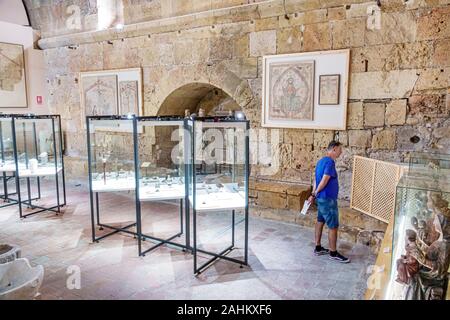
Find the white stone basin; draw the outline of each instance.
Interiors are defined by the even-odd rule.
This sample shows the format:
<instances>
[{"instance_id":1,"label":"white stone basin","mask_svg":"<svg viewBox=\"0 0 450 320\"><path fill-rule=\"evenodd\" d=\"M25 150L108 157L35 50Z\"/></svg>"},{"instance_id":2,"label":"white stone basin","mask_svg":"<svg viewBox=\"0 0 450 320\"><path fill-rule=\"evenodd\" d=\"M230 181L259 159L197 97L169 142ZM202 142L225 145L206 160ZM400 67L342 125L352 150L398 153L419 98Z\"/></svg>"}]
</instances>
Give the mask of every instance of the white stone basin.
<instances>
[{"instance_id":1,"label":"white stone basin","mask_svg":"<svg viewBox=\"0 0 450 320\"><path fill-rule=\"evenodd\" d=\"M16 259L20 258L21 249L17 246L5 244L0 244L0 264L10 262Z\"/></svg>"},{"instance_id":2,"label":"white stone basin","mask_svg":"<svg viewBox=\"0 0 450 320\"><path fill-rule=\"evenodd\" d=\"M36 297L43 280L44 270L42 264L32 268L27 258L20 258L4 264L0 264L0 300L19 300L32 299Z\"/></svg>"}]
</instances>

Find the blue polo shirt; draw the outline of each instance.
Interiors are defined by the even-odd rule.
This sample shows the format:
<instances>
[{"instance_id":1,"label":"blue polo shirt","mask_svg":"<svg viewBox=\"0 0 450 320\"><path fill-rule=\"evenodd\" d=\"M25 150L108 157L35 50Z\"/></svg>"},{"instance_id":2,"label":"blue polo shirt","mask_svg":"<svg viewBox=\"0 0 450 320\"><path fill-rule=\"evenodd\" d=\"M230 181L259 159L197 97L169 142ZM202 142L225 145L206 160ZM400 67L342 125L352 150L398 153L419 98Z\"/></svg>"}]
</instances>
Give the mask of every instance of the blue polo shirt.
<instances>
[{"instance_id":1,"label":"blue polo shirt","mask_svg":"<svg viewBox=\"0 0 450 320\"><path fill-rule=\"evenodd\" d=\"M316 185L316 189L322 179L324 175L329 175L330 179L324 189L317 194L317 198L321 198L336 199L338 198L339 189L338 178L337 172L335 167L335 163L333 159L327 156L319 160L316 166L315 173Z\"/></svg>"}]
</instances>

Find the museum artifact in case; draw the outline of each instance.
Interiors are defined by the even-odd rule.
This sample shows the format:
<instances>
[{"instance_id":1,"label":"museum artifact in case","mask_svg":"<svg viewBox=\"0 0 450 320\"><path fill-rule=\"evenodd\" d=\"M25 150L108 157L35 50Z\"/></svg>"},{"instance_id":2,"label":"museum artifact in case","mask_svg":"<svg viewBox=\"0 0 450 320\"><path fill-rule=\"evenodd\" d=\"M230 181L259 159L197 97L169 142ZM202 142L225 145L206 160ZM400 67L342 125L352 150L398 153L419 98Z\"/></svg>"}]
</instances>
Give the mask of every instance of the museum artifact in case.
<instances>
[{"instance_id":1,"label":"museum artifact in case","mask_svg":"<svg viewBox=\"0 0 450 320\"><path fill-rule=\"evenodd\" d=\"M135 168L137 180L136 196L138 242L139 255L143 255L165 243L185 250L190 249L189 220L187 189L187 163L186 159L189 152L190 134L186 127L186 121L183 117L167 116L161 117L137 117L136 121L134 151L136 163ZM142 250L142 239L157 243L146 250ZM158 209L158 205L164 205L166 209L162 213ZM179 212L171 210L174 204L179 206ZM184 241L177 242L181 237L185 233ZM175 223L166 223L171 221Z\"/></svg>"},{"instance_id":2,"label":"museum artifact in case","mask_svg":"<svg viewBox=\"0 0 450 320\"><path fill-rule=\"evenodd\" d=\"M249 139L248 135L249 123L241 112L227 117L193 117L188 123L192 136L189 164L189 185L188 189L190 206L192 210L194 273L198 274L211 263L219 258L234 262L246 266L248 262L248 188L249 166ZM212 257L199 266L198 262L200 254ZM233 251L240 255L239 257L231 257ZM235 243L239 240L243 242L240 247ZM240 236L237 232L237 228L242 228Z\"/></svg>"},{"instance_id":3,"label":"museum artifact in case","mask_svg":"<svg viewBox=\"0 0 450 320\"><path fill-rule=\"evenodd\" d=\"M105 221L100 219L100 194L104 195L106 199L111 193L124 192L131 192L135 190L136 185L134 153L134 115L122 116L92 116L86 117L88 165L89 179L92 234L92 238L93 242L97 242L102 239L119 232L129 233L136 236L136 232L129 229L136 226L134 210L130 216L116 217L109 215L105 217ZM105 228L113 231L96 237L96 225L101 231ZM124 214L129 211L127 206L124 210ZM132 223L128 222L132 219Z\"/></svg>"},{"instance_id":4,"label":"museum artifact in case","mask_svg":"<svg viewBox=\"0 0 450 320\"><path fill-rule=\"evenodd\" d=\"M445 299L448 281L448 272L450 260L450 175L446 172L448 161L445 155L430 154L426 155L412 155L408 173L402 177L397 186L392 251L391 277L385 299L425 300Z\"/></svg>"},{"instance_id":5,"label":"museum artifact in case","mask_svg":"<svg viewBox=\"0 0 450 320\"><path fill-rule=\"evenodd\" d=\"M16 188L20 217L22 218L42 212L49 211L59 213L62 206L66 205L66 196L62 139L61 122L60 115L38 115L28 114L26 115L15 115L12 117L13 149L13 156L15 164ZM55 184L54 193L56 197L56 204L48 206L39 205L33 202L33 200L40 200L42 195L41 191L41 187L50 188L53 183ZM38 209L32 212L23 213L22 204L26 204L27 208ZM37 189L33 192L31 184L32 179L36 179ZM26 195L22 194L22 183L26 183Z\"/></svg>"}]
</instances>

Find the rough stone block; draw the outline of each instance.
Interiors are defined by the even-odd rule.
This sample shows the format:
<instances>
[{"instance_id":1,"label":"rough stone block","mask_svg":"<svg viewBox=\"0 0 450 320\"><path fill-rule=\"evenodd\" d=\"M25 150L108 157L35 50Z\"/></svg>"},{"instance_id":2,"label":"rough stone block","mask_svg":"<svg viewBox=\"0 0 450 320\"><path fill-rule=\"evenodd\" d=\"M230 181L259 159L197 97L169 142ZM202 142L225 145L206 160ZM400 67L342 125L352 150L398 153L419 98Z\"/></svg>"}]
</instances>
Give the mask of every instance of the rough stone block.
<instances>
[{"instance_id":1,"label":"rough stone block","mask_svg":"<svg viewBox=\"0 0 450 320\"><path fill-rule=\"evenodd\" d=\"M366 23L366 19L360 18L355 19L339 20L330 22L331 24L333 49L349 48L354 47L360 47L364 46L364 32Z\"/></svg>"},{"instance_id":2,"label":"rough stone block","mask_svg":"<svg viewBox=\"0 0 450 320\"><path fill-rule=\"evenodd\" d=\"M423 150L429 140L429 134L426 130L421 130L416 127L402 127L397 130L398 143L397 141L397 149L400 151L419 151Z\"/></svg>"},{"instance_id":3,"label":"rough stone block","mask_svg":"<svg viewBox=\"0 0 450 320\"><path fill-rule=\"evenodd\" d=\"M441 67L450 66L450 38L446 38L448 39L441 39L436 41L435 44L435 48L433 56L433 64L437 67Z\"/></svg>"},{"instance_id":4,"label":"rough stone block","mask_svg":"<svg viewBox=\"0 0 450 320\"><path fill-rule=\"evenodd\" d=\"M311 146L304 146L296 144L294 144L292 150L292 167L299 170L312 170L314 166L313 158L311 152Z\"/></svg>"},{"instance_id":5,"label":"rough stone block","mask_svg":"<svg viewBox=\"0 0 450 320\"><path fill-rule=\"evenodd\" d=\"M444 116L448 114L445 103L445 96L441 95L414 95L408 98L409 110L409 116L424 117L422 116L431 117L440 117Z\"/></svg>"},{"instance_id":6,"label":"rough stone block","mask_svg":"<svg viewBox=\"0 0 450 320\"><path fill-rule=\"evenodd\" d=\"M277 39L277 34L275 30L269 30L267 31L252 32L250 35L250 55L256 57L266 55L275 54L276 52Z\"/></svg>"},{"instance_id":7,"label":"rough stone block","mask_svg":"<svg viewBox=\"0 0 450 320\"><path fill-rule=\"evenodd\" d=\"M415 89L417 91L433 90L440 89L447 89L450 85L450 68L436 68L434 69L427 69L420 72L420 76Z\"/></svg>"},{"instance_id":8,"label":"rough stone block","mask_svg":"<svg viewBox=\"0 0 450 320\"><path fill-rule=\"evenodd\" d=\"M344 7L342 6L343 7L338 7L328 8L327 10L328 15L328 19L331 21L336 20L344 20L346 17L346 11Z\"/></svg>"},{"instance_id":9,"label":"rough stone block","mask_svg":"<svg viewBox=\"0 0 450 320\"><path fill-rule=\"evenodd\" d=\"M446 38L450 37L450 6L439 8L435 8L429 11L423 11L421 16L417 20L417 36L418 40L424 40L433 39Z\"/></svg>"},{"instance_id":10,"label":"rough stone block","mask_svg":"<svg viewBox=\"0 0 450 320\"><path fill-rule=\"evenodd\" d=\"M349 129L362 129L364 125L364 120L363 103L361 102L351 102L353 103L348 103L348 107L347 128Z\"/></svg>"},{"instance_id":11,"label":"rough stone block","mask_svg":"<svg viewBox=\"0 0 450 320\"><path fill-rule=\"evenodd\" d=\"M222 60L231 59L232 57L233 51L232 40L231 42L229 38L225 38L219 37L221 38L214 38L210 39L209 48L209 55L211 60Z\"/></svg>"},{"instance_id":12,"label":"rough stone block","mask_svg":"<svg viewBox=\"0 0 450 320\"><path fill-rule=\"evenodd\" d=\"M273 30L278 28L279 22L279 21L278 17L269 17L271 18L258 19L254 21L255 27L255 31Z\"/></svg>"},{"instance_id":13,"label":"rough stone block","mask_svg":"<svg viewBox=\"0 0 450 320\"><path fill-rule=\"evenodd\" d=\"M410 43L415 41L416 37L416 21L413 13L409 11L402 11L404 12L382 13L381 20L381 28L373 30L366 30L365 34L366 40L366 45L390 44L395 43Z\"/></svg>"},{"instance_id":14,"label":"rough stone block","mask_svg":"<svg viewBox=\"0 0 450 320\"><path fill-rule=\"evenodd\" d=\"M350 89L350 99L360 100L365 99L403 98L407 98L413 90L418 78L417 71L415 70L394 70L396 71L384 72L373 72L355 73L351 74Z\"/></svg>"},{"instance_id":15,"label":"rough stone block","mask_svg":"<svg viewBox=\"0 0 450 320\"><path fill-rule=\"evenodd\" d=\"M401 125L405 124L407 111L407 102L406 98L401 100L394 100L387 104L386 111L386 124L389 125Z\"/></svg>"},{"instance_id":16,"label":"rough stone block","mask_svg":"<svg viewBox=\"0 0 450 320\"><path fill-rule=\"evenodd\" d=\"M384 129L374 134L372 141L372 149L386 149L391 150L395 149L396 143L396 131L391 129Z\"/></svg>"},{"instance_id":17,"label":"rough stone block","mask_svg":"<svg viewBox=\"0 0 450 320\"><path fill-rule=\"evenodd\" d=\"M334 133L333 131L325 130L318 130L314 131L314 146L318 148L326 148L330 142L334 139Z\"/></svg>"},{"instance_id":18,"label":"rough stone block","mask_svg":"<svg viewBox=\"0 0 450 320\"><path fill-rule=\"evenodd\" d=\"M300 30L300 27L296 26L296 27L281 29L277 31L277 51L279 54L288 53L298 52L302 50L302 34Z\"/></svg>"},{"instance_id":19,"label":"rough stone block","mask_svg":"<svg viewBox=\"0 0 450 320\"><path fill-rule=\"evenodd\" d=\"M269 208L280 209L286 209L287 207L287 194L285 193L279 193L262 191L258 191L258 196L256 200L255 199L255 204L261 206Z\"/></svg>"},{"instance_id":20,"label":"rough stone block","mask_svg":"<svg viewBox=\"0 0 450 320\"><path fill-rule=\"evenodd\" d=\"M349 146L354 147L362 148L366 148L370 146L372 137L371 131L369 130L349 130L348 133Z\"/></svg>"},{"instance_id":21,"label":"rough stone block","mask_svg":"<svg viewBox=\"0 0 450 320\"><path fill-rule=\"evenodd\" d=\"M304 40L303 45L305 51L309 51L324 50L331 49L331 34L330 30L329 23L319 23L315 24L305 25L304 36Z\"/></svg>"},{"instance_id":22,"label":"rough stone block","mask_svg":"<svg viewBox=\"0 0 450 320\"><path fill-rule=\"evenodd\" d=\"M385 112L385 104L383 103L364 103L364 126L367 127L380 127L384 126Z\"/></svg>"},{"instance_id":23,"label":"rough stone block","mask_svg":"<svg viewBox=\"0 0 450 320\"><path fill-rule=\"evenodd\" d=\"M284 129L283 132L283 138L284 143L287 143L303 145L312 145L314 140L313 135L314 131L313 130L291 129Z\"/></svg>"}]
</instances>

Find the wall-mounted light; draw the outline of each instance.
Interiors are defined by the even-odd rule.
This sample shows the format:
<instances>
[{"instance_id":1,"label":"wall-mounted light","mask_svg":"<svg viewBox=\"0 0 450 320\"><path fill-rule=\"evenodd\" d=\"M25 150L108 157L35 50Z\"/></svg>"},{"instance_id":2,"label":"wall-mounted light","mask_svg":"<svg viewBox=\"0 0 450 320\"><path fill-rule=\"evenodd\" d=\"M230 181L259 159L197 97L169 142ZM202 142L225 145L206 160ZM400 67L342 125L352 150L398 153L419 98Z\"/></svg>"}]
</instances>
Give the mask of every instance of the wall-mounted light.
<instances>
[{"instance_id":1,"label":"wall-mounted light","mask_svg":"<svg viewBox=\"0 0 450 320\"><path fill-rule=\"evenodd\" d=\"M125 27L124 26L122 23L118 23L118 25L117 23L115 27L116 29L117 30L121 30Z\"/></svg>"},{"instance_id":2,"label":"wall-mounted light","mask_svg":"<svg viewBox=\"0 0 450 320\"><path fill-rule=\"evenodd\" d=\"M244 112L240 111L235 111L234 114L235 119L238 120L245 120L246 118Z\"/></svg>"}]
</instances>

